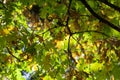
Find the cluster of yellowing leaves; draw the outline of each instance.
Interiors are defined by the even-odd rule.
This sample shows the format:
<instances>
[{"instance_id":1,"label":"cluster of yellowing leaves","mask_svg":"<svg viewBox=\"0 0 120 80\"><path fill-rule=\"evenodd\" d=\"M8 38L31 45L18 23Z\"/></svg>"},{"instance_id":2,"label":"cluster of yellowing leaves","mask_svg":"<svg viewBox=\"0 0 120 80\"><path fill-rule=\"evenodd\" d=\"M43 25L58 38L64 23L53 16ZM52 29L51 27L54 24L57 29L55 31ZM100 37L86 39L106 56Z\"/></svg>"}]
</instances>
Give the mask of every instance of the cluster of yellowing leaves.
<instances>
[{"instance_id":1,"label":"cluster of yellowing leaves","mask_svg":"<svg viewBox=\"0 0 120 80\"><path fill-rule=\"evenodd\" d=\"M0 30L0 34L1 36L10 34L11 31L14 30L14 26L10 25L8 25L8 26Z\"/></svg>"}]
</instances>

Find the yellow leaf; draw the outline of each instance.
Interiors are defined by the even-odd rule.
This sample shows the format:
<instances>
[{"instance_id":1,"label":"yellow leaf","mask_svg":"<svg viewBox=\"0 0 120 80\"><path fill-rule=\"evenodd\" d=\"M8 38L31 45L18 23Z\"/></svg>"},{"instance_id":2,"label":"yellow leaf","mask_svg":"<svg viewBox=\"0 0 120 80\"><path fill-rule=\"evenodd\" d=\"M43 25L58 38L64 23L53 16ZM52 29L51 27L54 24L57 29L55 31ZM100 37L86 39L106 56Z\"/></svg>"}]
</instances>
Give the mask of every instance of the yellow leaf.
<instances>
[{"instance_id":1,"label":"yellow leaf","mask_svg":"<svg viewBox=\"0 0 120 80\"><path fill-rule=\"evenodd\" d=\"M11 25L11 26L8 27L8 30L11 31L15 28Z\"/></svg>"},{"instance_id":2,"label":"yellow leaf","mask_svg":"<svg viewBox=\"0 0 120 80\"><path fill-rule=\"evenodd\" d=\"M56 43L56 47L59 49L63 47L64 46L64 42L62 41L55 41Z\"/></svg>"},{"instance_id":3,"label":"yellow leaf","mask_svg":"<svg viewBox=\"0 0 120 80\"><path fill-rule=\"evenodd\" d=\"M93 71L97 71L102 69L103 67L103 63L102 63L94 62L96 63L92 63L90 66L91 70Z\"/></svg>"},{"instance_id":4,"label":"yellow leaf","mask_svg":"<svg viewBox=\"0 0 120 80\"><path fill-rule=\"evenodd\" d=\"M54 80L48 75L47 75L42 79L45 80Z\"/></svg>"},{"instance_id":5,"label":"yellow leaf","mask_svg":"<svg viewBox=\"0 0 120 80\"><path fill-rule=\"evenodd\" d=\"M10 34L10 30L11 32L14 28L14 27L10 25L8 26L6 27L8 28L1 29L0 32L1 35L5 35Z\"/></svg>"},{"instance_id":6,"label":"yellow leaf","mask_svg":"<svg viewBox=\"0 0 120 80\"><path fill-rule=\"evenodd\" d=\"M32 71L37 71L38 69L38 65L36 64L32 64Z\"/></svg>"},{"instance_id":7,"label":"yellow leaf","mask_svg":"<svg viewBox=\"0 0 120 80\"><path fill-rule=\"evenodd\" d=\"M7 29L3 29L3 34L7 35L8 34L11 32Z\"/></svg>"}]
</instances>

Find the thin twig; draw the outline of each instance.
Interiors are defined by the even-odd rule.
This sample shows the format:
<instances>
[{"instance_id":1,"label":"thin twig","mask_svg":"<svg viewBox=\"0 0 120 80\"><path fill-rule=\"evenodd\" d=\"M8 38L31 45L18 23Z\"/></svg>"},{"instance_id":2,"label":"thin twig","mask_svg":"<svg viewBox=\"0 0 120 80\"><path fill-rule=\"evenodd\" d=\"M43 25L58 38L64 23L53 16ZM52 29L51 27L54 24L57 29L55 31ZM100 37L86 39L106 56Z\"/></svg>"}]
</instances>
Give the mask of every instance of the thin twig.
<instances>
[{"instance_id":1,"label":"thin twig","mask_svg":"<svg viewBox=\"0 0 120 80\"><path fill-rule=\"evenodd\" d=\"M49 31L58 27L56 26L53 27L48 29L41 34L44 34Z\"/></svg>"},{"instance_id":2,"label":"thin twig","mask_svg":"<svg viewBox=\"0 0 120 80\"><path fill-rule=\"evenodd\" d=\"M9 54L20 62L22 61L19 59L19 58L12 54L11 50L7 47L6 48Z\"/></svg>"},{"instance_id":3,"label":"thin twig","mask_svg":"<svg viewBox=\"0 0 120 80\"><path fill-rule=\"evenodd\" d=\"M71 37L70 35L68 41L68 45L67 52L68 50L68 55L71 61L72 59L73 63L77 64L76 60L73 58L70 46L70 41Z\"/></svg>"},{"instance_id":4,"label":"thin twig","mask_svg":"<svg viewBox=\"0 0 120 80\"><path fill-rule=\"evenodd\" d=\"M73 39L80 45L82 53L85 53L85 51L82 45L79 41L79 40L76 39L72 36Z\"/></svg>"},{"instance_id":5,"label":"thin twig","mask_svg":"<svg viewBox=\"0 0 120 80\"><path fill-rule=\"evenodd\" d=\"M85 33L90 33L90 32L94 33L98 33L103 35L107 37L111 37L103 32L101 32L94 30L86 30L88 31L84 31L76 32L72 33L72 35L76 34Z\"/></svg>"}]
</instances>

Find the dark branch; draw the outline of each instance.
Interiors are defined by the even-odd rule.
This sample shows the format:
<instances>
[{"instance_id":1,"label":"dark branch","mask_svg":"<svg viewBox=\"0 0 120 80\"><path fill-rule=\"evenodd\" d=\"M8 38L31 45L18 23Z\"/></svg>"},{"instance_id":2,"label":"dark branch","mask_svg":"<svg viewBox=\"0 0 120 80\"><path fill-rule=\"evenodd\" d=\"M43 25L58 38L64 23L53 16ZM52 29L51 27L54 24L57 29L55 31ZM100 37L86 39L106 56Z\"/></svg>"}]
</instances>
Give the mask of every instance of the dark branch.
<instances>
[{"instance_id":1,"label":"dark branch","mask_svg":"<svg viewBox=\"0 0 120 80\"><path fill-rule=\"evenodd\" d=\"M73 33L74 36L74 34L87 33L96 33L101 34L107 37L111 37L106 34L102 32L91 30L87 30L89 31L85 31L77 32ZM72 36L72 37L80 46L80 50L81 48L82 53L85 53L85 51L83 47L79 41L79 40L76 39ZM85 54L85 56L86 56L86 55Z\"/></svg>"},{"instance_id":2,"label":"dark branch","mask_svg":"<svg viewBox=\"0 0 120 80\"><path fill-rule=\"evenodd\" d=\"M68 48L67 49L68 53L68 57L71 58L69 59L73 61L73 63L77 64L76 60L73 58L72 53L70 47L70 40L71 36L69 36L68 43Z\"/></svg>"},{"instance_id":3,"label":"dark branch","mask_svg":"<svg viewBox=\"0 0 120 80\"><path fill-rule=\"evenodd\" d=\"M72 36L72 37L80 46L80 48L83 54L84 52L85 54L85 50L82 45L79 41L80 40L74 39L76 38Z\"/></svg>"},{"instance_id":4,"label":"dark branch","mask_svg":"<svg viewBox=\"0 0 120 80\"><path fill-rule=\"evenodd\" d=\"M56 26L53 27L48 29L41 34L45 34L47 32L56 28L59 28Z\"/></svg>"},{"instance_id":5,"label":"dark branch","mask_svg":"<svg viewBox=\"0 0 120 80\"><path fill-rule=\"evenodd\" d=\"M68 46L67 51L69 59L73 61L73 63L77 64L76 63L76 62L72 55L72 53L70 47L70 39L72 35L72 33L68 25L69 25L70 13L70 9L72 1L73 0L69 0L68 10L67 11L67 15L68 15L66 23L66 27L68 31L69 37L68 42Z\"/></svg>"},{"instance_id":6,"label":"dark branch","mask_svg":"<svg viewBox=\"0 0 120 80\"><path fill-rule=\"evenodd\" d=\"M91 14L97 18L102 22L106 24L116 30L120 32L120 28L117 26L113 24L107 20L103 18L93 11L93 10L86 1L87 0L81 0L81 1L84 5L91 13Z\"/></svg>"},{"instance_id":7,"label":"dark branch","mask_svg":"<svg viewBox=\"0 0 120 80\"><path fill-rule=\"evenodd\" d=\"M68 25L69 25L70 13L70 9L72 1L73 0L69 0L69 4L67 12L68 18L67 16L66 27L69 33L69 35L72 35L72 33Z\"/></svg>"},{"instance_id":8,"label":"dark branch","mask_svg":"<svg viewBox=\"0 0 120 80\"><path fill-rule=\"evenodd\" d=\"M10 55L15 58L20 62L21 62L21 60L12 54L11 50L7 47L6 48L7 50Z\"/></svg>"},{"instance_id":9,"label":"dark branch","mask_svg":"<svg viewBox=\"0 0 120 80\"><path fill-rule=\"evenodd\" d=\"M116 10L120 12L120 7L116 6L117 5L112 4L106 0L97 0L107 5Z\"/></svg>"},{"instance_id":10,"label":"dark branch","mask_svg":"<svg viewBox=\"0 0 120 80\"><path fill-rule=\"evenodd\" d=\"M102 32L101 32L94 30L86 30L88 31L84 31L76 32L72 33L72 35L76 34L85 33L98 33L103 35L107 37L111 37L110 36Z\"/></svg>"}]
</instances>

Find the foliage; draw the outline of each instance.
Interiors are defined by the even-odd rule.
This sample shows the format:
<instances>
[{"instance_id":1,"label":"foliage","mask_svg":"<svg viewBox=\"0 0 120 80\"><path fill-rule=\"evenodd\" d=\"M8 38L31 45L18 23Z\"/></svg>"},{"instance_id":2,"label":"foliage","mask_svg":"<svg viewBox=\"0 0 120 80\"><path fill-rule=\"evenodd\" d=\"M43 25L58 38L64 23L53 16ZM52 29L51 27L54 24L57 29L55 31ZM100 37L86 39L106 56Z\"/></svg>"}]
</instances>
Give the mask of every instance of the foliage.
<instances>
[{"instance_id":1,"label":"foliage","mask_svg":"<svg viewBox=\"0 0 120 80\"><path fill-rule=\"evenodd\" d=\"M0 3L0 61L0 80L23 80L25 79L21 73L24 70L30 74L31 74L30 78L34 80L119 80L120 78L120 61L119 63L120 55L120 12L120 0L63 0L1 0Z\"/></svg>"}]
</instances>

